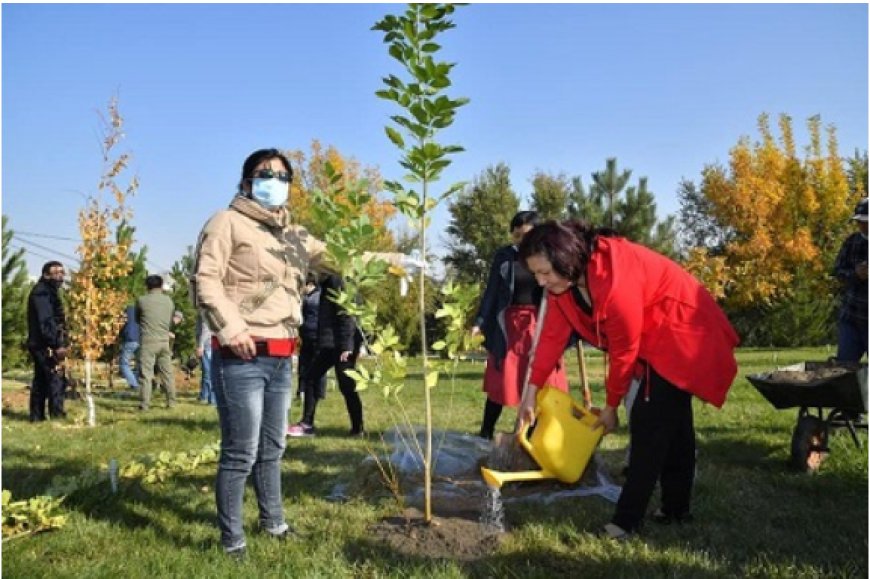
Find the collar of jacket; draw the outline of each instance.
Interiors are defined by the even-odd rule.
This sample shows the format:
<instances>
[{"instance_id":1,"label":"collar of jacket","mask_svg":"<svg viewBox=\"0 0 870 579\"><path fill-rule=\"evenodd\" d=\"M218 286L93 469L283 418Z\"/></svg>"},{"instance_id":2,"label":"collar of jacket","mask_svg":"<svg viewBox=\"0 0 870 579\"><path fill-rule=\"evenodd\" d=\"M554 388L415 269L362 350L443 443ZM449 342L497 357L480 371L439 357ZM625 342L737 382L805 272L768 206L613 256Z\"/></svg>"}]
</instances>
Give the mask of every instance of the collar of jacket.
<instances>
[{"instance_id":1,"label":"collar of jacket","mask_svg":"<svg viewBox=\"0 0 870 579\"><path fill-rule=\"evenodd\" d=\"M289 223L289 213L286 207L282 207L275 211L268 210L252 199L237 194L230 204L230 208L272 228L286 228Z\"/></svg>"}]
</instances>

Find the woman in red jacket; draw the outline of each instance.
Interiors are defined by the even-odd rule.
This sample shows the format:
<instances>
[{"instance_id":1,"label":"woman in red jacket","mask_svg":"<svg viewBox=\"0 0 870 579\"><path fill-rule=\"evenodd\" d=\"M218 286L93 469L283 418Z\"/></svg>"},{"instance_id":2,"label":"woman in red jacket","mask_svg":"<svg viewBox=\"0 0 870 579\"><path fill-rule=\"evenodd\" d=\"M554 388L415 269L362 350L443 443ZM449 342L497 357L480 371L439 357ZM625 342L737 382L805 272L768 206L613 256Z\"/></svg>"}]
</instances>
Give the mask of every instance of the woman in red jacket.
<instances>
[{"instance_id":1,"label":"woman in red jacket","mask_svg":"<svg viewBox=\"0 0 870 579\"><path fill-rule=\"evenodd\" d=\"M604 229L597 229L579 221L549 222L532 229L519 246L520 257L547 292L547 312L532 366L530 384L520 408L521 421L533 421L536 387L541 387L559 359L572 333L607 353L606 402L598 421L607 434L617 426L617 406L624 397L634 400L628 410L631 449L626 480L612 522L604 527L608 536L622 539L639 529L657 480L661 483L661 507L652 518L662 523L686 521L690 516L690 499L695 467L695 442L691 395L721 408L737 370L733 351L740 340L714 299L692 275L664 256Z\"/></svg>"}]
</instances>

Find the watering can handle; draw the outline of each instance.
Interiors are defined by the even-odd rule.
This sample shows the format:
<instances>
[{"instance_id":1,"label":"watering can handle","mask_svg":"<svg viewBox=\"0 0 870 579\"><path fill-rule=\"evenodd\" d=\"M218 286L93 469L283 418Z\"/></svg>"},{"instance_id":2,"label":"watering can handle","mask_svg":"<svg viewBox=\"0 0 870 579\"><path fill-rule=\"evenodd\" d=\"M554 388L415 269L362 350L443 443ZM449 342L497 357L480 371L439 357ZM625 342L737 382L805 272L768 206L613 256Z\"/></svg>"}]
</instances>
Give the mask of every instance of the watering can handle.
<instances>
[{"instance_id":1,"label":"watering can handle","mask_svg":"<svg viewBox=\"0 0 870 579\"><path fill-rule=\"evenodd\" d=\"M528 432L531 427L532 422L529 422L522 425L522 427L516 436L517 440L520 444L529 454L533 456L533 452L531 444L528 437Z\"/></svg>"}]
</instances>

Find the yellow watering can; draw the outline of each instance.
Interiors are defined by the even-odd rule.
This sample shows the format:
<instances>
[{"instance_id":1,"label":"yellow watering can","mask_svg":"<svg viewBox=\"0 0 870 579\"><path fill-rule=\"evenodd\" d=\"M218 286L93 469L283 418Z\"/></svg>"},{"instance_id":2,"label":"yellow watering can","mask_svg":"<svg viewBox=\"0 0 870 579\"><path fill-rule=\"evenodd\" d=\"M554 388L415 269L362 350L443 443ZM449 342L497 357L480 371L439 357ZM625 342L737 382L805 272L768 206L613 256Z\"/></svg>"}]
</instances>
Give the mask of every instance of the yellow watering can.
<instances>
[{"instance_id":1,"label":"yellow watering can","mask_svg":"<svg viewBox=\"0 0 870 579\"><path fill-rule=\"evenodd\" d=\"M482 467L481 471L484 479L489 486L499 489L505 482L537 480L555 478L565 483L574 483L579 480L603 434L603 427L593 428L598 416L573 400L569 394L552 387L544 387L539 390L536 397L537 407L537 424L531 437L527 436L530 425L526 424L518 436L519 442L543 469L538 471L501 472Z\"/></svg>"}]
</instances>

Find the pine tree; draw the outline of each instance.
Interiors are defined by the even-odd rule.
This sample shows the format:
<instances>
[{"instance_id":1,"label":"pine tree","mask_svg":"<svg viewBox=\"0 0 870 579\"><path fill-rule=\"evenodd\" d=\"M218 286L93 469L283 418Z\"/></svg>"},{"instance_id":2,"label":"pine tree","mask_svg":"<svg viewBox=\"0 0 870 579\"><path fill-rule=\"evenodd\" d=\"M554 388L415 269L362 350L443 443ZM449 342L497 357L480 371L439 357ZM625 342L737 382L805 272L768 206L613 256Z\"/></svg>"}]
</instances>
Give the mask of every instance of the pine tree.
<instances>
[{"instance_id":1,"label":"pine tree","mask_svg":"<svg viewBox=\"0 0 870 579\"><path fill-rule=\"evenodd\" d=\"M572 187L568 197L568 216L584 220L596 226L603 226L613 229L622 236L651 248L670 257L677 257L677 236L675 228L675 217L669 215L660 221L657 216L654 194L649 190L647 177L639 177L637 185L628 186L632 171L628 169L620 173L617 169L617 158L611 158L606 161L606 170L593 173L592 177L593 183L588 192L584 189L580 177L576 177L571 181Z\"/></svg>"},{"instance_id":2,"label":"pine tree","mask_svg":"<svg viewBox=\"0 0 870 579\"><path fill-rule=\"evenodd\" d=\"M2 215L2 296L3 300L2 315L2 364L4 369L20 367L26 364L25 345L27 334L27 298L32 285L29 280L24 261L24 249L12 249L11 244L15 232L8 227L8 216Z\"/></svg>"},{"instance_id":3,"label":"pine tree","mask_svg":"<svg viewBox=\"0 0 870 579\"><path fill-rule=\"evenodd\" d=\"M631 175L631 170L626 170L621 173L617 171L617 158L608 158L606 161L606 169L592 174L593 185L592 186L594 198L607 199L607 210L605 218L607 220L599 224L615 229L616 227L616 218L617 204L619 195L626 186Z\"/></svg>"}]
</instances>

